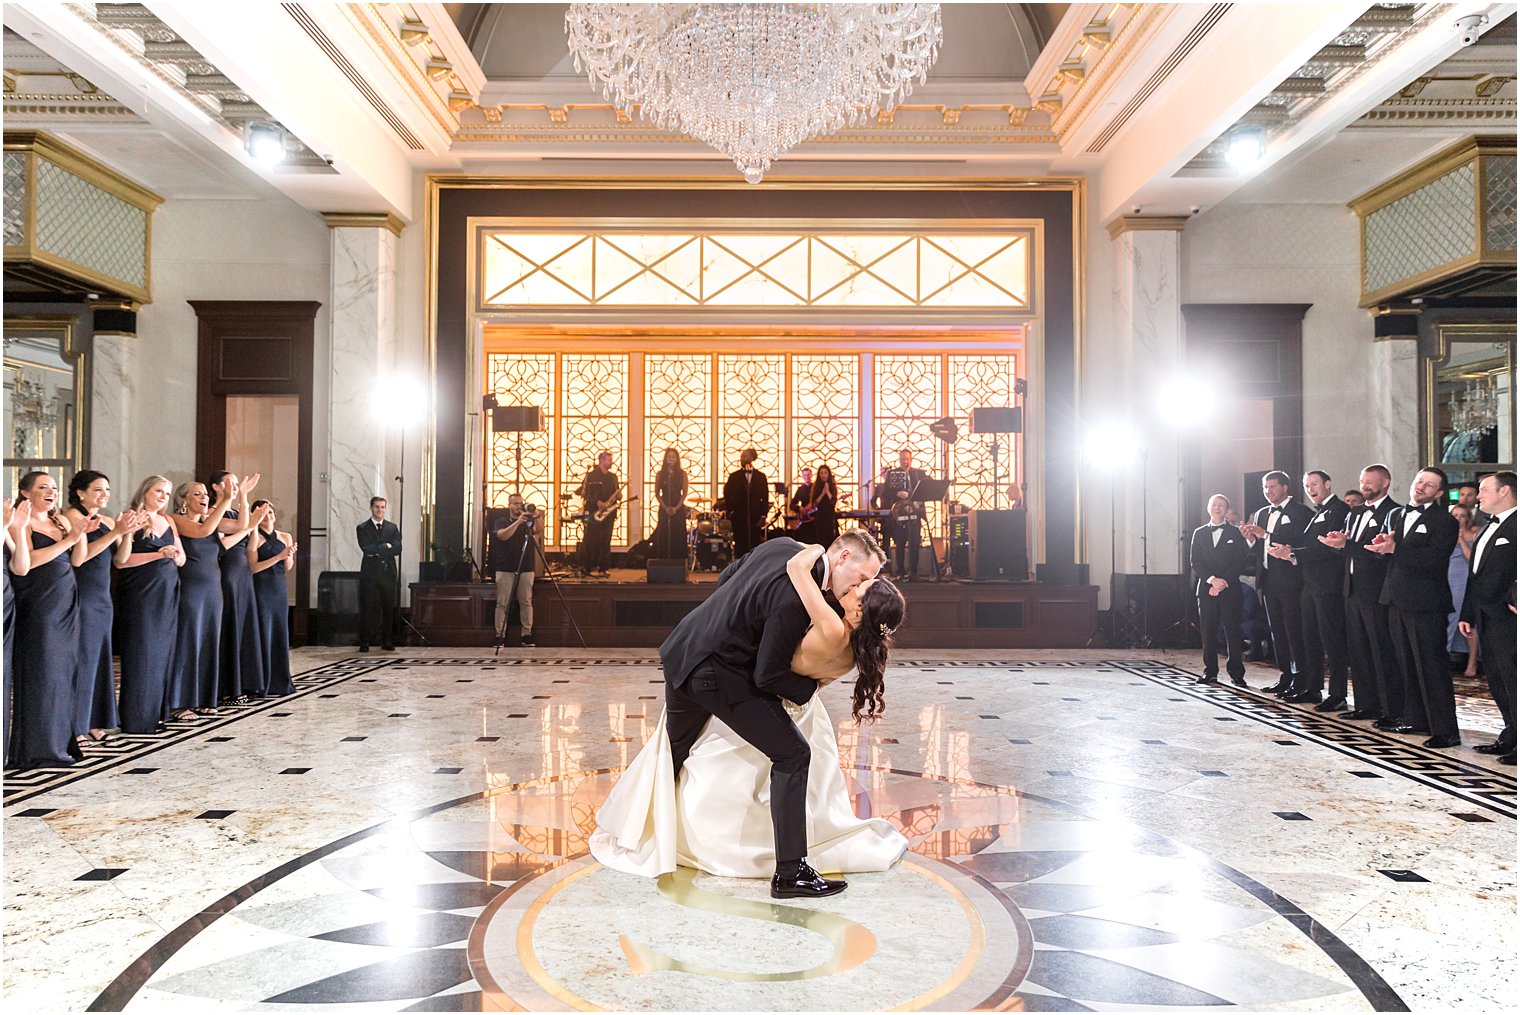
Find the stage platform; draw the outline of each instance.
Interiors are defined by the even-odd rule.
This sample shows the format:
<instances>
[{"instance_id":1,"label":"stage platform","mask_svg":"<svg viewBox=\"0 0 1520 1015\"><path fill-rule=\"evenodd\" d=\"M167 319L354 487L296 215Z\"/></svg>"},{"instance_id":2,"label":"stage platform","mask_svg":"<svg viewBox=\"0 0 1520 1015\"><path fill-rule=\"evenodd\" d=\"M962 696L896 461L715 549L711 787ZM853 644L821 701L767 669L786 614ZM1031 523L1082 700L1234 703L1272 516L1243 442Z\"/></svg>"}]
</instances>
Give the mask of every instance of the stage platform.
<instances>
[{"instance_id":1,"label":"stage platform","mask_svg":"<svg viewBox=\"0 0 1520 1015\"><path fill-rule=\"evenodd\" d=\"M1077 648L1089 644L1097 627L1097 586L1060 586L1037 583L955 581L920 581L901 585L908 604L907 621L896 637L900 646L918 648ZM716 573L693 573L686 584L649 584L642 570L613 569L608 579L559 578L554 585L540 576L534 587L534 639L539 646L579 645L566 608L590 647L657 647L676 624L716 588ZM443 646L491 646L493 639L495 584L469 583L412 583L410 619L431 645ZM508 645L516 644L518 628L509 631Z\"/></svg>"}]
</instances>

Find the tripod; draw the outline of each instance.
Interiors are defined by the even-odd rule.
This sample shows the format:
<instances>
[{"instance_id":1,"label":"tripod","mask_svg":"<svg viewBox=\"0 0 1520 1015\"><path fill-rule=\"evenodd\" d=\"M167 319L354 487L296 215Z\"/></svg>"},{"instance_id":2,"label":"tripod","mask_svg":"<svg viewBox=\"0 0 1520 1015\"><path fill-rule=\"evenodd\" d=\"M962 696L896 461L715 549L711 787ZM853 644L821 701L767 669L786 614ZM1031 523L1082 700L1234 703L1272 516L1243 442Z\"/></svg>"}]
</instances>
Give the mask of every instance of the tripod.
<instances>
[{"instance_id":1,"label":"tripod","mask_svg":"<svg viewBox=\"0 0 1520 1015\"><path fill-rule=\"evenodd\" d=\"M394 478L398 485L397 527L404 532L404 513L406 500L405 491L405 463L407 428L404 424L401 431L400 470ZM394 612L401 625L412 632L424 647L432 647L426 637L415 627L401 610L401 561L398 555L395 577L395 601Z\"/></svg>"},{"instance_id":2,"label":"tripod","mask_svg":"<svg viewBox=\"0 0 1520 1015\"><path fill-rule=\"evenodd\" d=\"M587 647L584 637L565 599L558 583L550 572L549 564L533 531L533 520L529 518L515 571L507 607L503 612L500 626L496 629L493 655L498 655L504 643L512 605L516 603L523 571L529 562L531 553L536 553L538 562L542 563L544 577L555 590L564 614L568 618L582 648Z\"/></svg>"}]
</instances>

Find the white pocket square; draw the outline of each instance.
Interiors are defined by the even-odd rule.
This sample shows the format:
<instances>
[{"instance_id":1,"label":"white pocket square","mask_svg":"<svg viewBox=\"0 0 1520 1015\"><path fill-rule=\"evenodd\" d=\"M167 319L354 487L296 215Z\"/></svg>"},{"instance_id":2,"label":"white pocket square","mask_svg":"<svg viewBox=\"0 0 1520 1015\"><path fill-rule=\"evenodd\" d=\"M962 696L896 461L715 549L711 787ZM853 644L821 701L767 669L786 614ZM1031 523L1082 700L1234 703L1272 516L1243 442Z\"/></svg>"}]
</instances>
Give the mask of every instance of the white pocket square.
<instances>
[{"instance_id":1,"label":"white pocket square","mask_svg":"<svg viewBox=\"0 0 1520 1015\"><path fill-rule=\"evenodd\" d=\"M1319 522L1324 520L1326 516L1325 512L1320 512L1314 516L1312 522Z\"/></svg>"},{"instance_id":2,"label":"white pocket square","mask_svg":"<svg viewBox=\"0 0 1520 1015\"><path fill-rule=\"evenodd\" d=\"M1501 537L1496 539L1494 545L1506 545L1510 543L1510 540L1507 538Z\"/></svg>"},{"instance_id":3,"label":"white pocket square","mask_svg":"<svg viewBox=\"0 0 1520 1015\"><path fill-rule=\"evenodd\" d=\"M1416 533L1423 533L1427 532L1427 527L1423 524L1419 524L1413 531Z\"/></svg>"}]
</instances>

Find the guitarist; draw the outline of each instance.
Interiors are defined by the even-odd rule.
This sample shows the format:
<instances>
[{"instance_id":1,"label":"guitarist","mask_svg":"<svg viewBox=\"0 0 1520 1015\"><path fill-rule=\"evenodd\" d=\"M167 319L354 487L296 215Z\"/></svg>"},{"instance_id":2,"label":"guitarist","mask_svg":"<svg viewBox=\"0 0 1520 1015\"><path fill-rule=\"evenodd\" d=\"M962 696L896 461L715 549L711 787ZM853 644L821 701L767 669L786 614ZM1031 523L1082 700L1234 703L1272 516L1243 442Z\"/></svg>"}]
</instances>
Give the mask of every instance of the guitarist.
<instances>
[{"instance_id":1,"label":"guitarist","mask_svg":"<svg viewBox=\"0 0 1520 1015\"><path fill-rule=\"evenodd\" d=\"M604 450L598 456L596 466L587 473L577 493L582 497L585 519L582 546L582 568L587 576L608 577L610 562L610 542L616 519L616 507L621 498L617 474L612 471L613 455Z\"/></svg>"},{"instance_id":2,"label":"guitarist","mask_svg":"<svg viewBox=\"0 0 1520 1015\"><path fill-rule=\"evenodd\" d=\"M791 519L791 528L795 530L795 538L800 542L806 543L815 541L812 537L812 513L807 510L811 504L813 481L813 470L805 467L801 472L801 481L794 490L788 503L788 514Z\"/></svg>"}]
</instances>

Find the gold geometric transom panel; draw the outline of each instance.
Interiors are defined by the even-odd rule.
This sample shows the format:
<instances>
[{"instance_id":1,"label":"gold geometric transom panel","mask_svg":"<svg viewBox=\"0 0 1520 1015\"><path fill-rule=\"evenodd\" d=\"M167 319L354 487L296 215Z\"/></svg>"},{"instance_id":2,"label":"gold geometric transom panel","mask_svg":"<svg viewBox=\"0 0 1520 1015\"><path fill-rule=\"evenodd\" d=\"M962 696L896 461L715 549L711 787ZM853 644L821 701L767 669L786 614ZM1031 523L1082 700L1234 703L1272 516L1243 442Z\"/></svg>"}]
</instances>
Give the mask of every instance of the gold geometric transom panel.
<instances>
[{"instance_id":1,"label":"gold geometric transom panel","mask_svg":"<svg viewBox=\"0 0 1520 1015\"><path fill-rule=\"evenodd\" d=\"M483 308L578 306L772 308L833 307L870 308L993 308L1027 312L1032 310L1034 229L1024 228L989 233L824 231L814 232L535 232L488 228L481 233L481 304Z\"/></svg>"}]
</instances>

